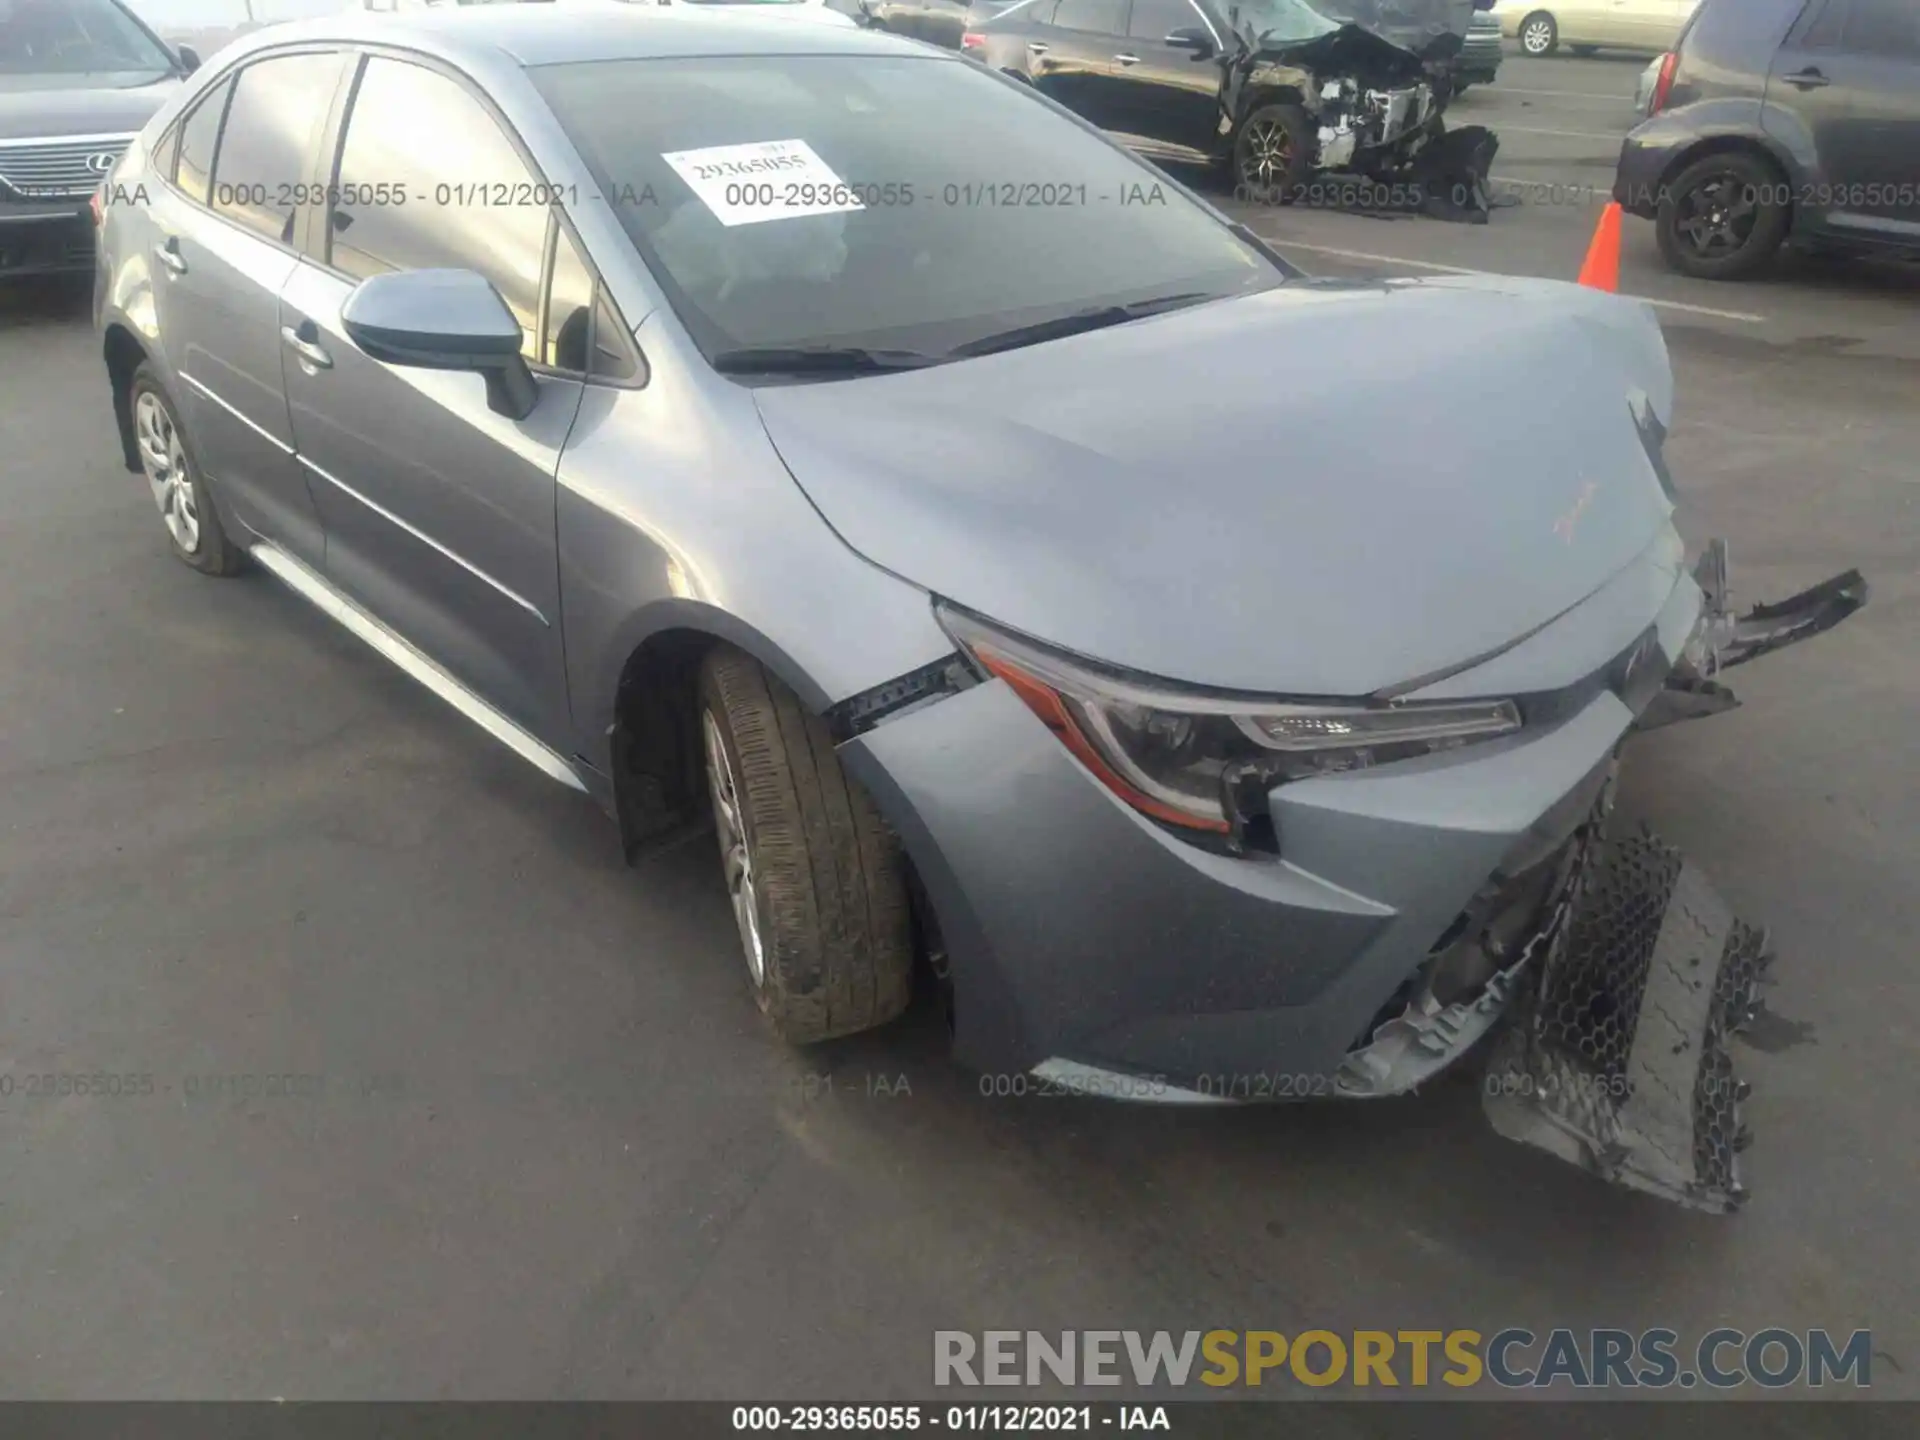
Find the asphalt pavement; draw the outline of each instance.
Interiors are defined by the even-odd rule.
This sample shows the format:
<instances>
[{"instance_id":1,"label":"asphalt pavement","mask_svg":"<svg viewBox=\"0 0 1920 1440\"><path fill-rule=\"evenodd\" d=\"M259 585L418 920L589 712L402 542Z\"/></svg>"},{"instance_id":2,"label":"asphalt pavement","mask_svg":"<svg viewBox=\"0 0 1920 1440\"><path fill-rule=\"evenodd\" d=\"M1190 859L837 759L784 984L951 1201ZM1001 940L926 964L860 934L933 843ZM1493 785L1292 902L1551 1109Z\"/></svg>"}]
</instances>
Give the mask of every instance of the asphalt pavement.
<instances>
[{"instance_id":1,"label":"asphalt pavement","mask_svg":"<svg viewBox=\"0 0 1920 1440\"><path fill-rule=\"evenodd\" d=\"M610 826L263 576L211 582L172 560L143 484L120 467L84 291L35 286L0 294L0 1371L9 1397L928 1398L935 1329L1627 1327L1872 1329L1876 1396L1920 1395L1915 1233L1920 901L1920 488L1920 284L1892 267L1796 262L1762 283L1713 287L1666 274L1645 225L1629 222L1624 288L1658 300L1677 363L1680 411L1669 449L1689 538L1728 537L1740 603L1784 594L1857 564L1877 587L1873 605L1837 632L1738 674L1746 709L1638 741L1624 801L1689 851L1739 909L1774 926L1778 979L1739 1062L1755 1083L1747 1211L1716 1220L1615 1191L1490 1133L1471 1077L1377 1105L1179 1112L1053 1099L990 1099L950 1064L930 1005L891 1030L803 1055L783 1050L754 1016L715 857L705 839L624 868ZM1575 273L1610 177L1640 61L1517 59L1459 109L1502 133L1498 175L1524 193L1483 228L1287 209L1253 216L1302 265L1334 273ZM1476 410L1488 428L1552 424L1486 393ZM77 1095L29 1076L117 1077ZM1274 356L1275 393L1312 356Z\"/></svg>"}]
</instances>

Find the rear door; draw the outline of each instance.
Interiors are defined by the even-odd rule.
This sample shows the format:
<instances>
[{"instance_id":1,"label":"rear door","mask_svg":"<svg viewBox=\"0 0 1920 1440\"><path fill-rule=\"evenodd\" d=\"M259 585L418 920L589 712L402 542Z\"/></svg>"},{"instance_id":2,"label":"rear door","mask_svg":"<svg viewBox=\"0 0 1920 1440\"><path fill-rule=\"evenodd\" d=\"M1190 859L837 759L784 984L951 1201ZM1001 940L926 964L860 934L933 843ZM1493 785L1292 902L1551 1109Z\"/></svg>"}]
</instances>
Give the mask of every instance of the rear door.
<instances>
[{"instance_id":1,"label":"rear door","mask_svg":"<svg viewBox=\"0 0 1920 1440\"><path fill-rule=\"evenodd\" d=\"M328 533L326 568L334 584L407 638L470 689L563 754L573 751L562 660L555 537L556 475L559 455L580 403L582 382L546 364L541 302L556 237L571 245L516 138L463 77L425 64L376 54L367 58L353 88L335 160L331 207L282 293L283 358L295 443ZM360 352L343 332L341 312L358 281L391 271L461 268L486 276L523 325L525 355L538 378L539 403L524 421L492 412L481 376L390 366Z\"/></svg>"},{"instance_id":2,"label":"rear door","mask_svg":"<svg viewBox=\"0 0 1920 1440\"><path fill-rule=\"evenodd\" d=\"M295 458L280 365L278 292L298 262L293 242L316 165L317 143L347 62L337 50L274 54L251 62L212 88L180 122L171 181L151 191L155 304L168 359L180 379L176 396L202 466L240 522L315 566L323 561L322 523Z\"/></svg>"},{"instance_id":3,"label":"rear door","mask_svg":"<svg viewBox=\"0 0 1920 1440\"><path fill-rule=\"evenodd\" d=\"M1158 144L1206 155L1217 146L1222 82L1218 32L1190 0L1132 0L1126 36L1113 57L1114 129ZM1165 44L1166 37L1176 30L1196 29L1214 37L1214 50L1203 58L1190 49Z\"/></svg>"},{"instance_id":4,"label":"rear door","mask_svg":"<svg viewBox=\"0 0 1920 1440\"><path fill-rule=\"evenodd\" d=\"M1777 53L1768 80L1766 124L1792 149L1797 133L1810 138L1818 165L1798 197L1810 227L1836 234L1920 244L1920 80L1920 4L1913 0L1814 0Z\"/></svg>"},{"instance_id":5,"label":"rear door","mask_svg":"<svg viewBox=\"0 0 1920 1440\"><path fill-rule=\"evenodd\" d=\"M1035 15L1034 33L1027 38L1028 74L1039 91L1104 129L1123 129L1124 105L1113 79L1116 67L1113 57L1124 48L1130 0L1040 0L1034 10L1052 13Z\"/></svg>"}]
</instances>

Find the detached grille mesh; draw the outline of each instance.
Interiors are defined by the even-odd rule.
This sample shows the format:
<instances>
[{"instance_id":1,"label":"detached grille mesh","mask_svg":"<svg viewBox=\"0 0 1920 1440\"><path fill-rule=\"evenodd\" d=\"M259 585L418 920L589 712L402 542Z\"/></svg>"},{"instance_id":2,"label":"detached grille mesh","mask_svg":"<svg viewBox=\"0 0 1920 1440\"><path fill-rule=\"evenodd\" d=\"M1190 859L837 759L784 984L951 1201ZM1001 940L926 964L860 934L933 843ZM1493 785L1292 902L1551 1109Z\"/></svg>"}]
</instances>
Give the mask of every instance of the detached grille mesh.
<instances>
[{"instance_id":1,"label":"detached grille mesh","mask_svg":"<svg viewBox=\"0 0 1920 1440\"><path fill-rule=\"evenodd\" d=\"M1735 1076L1728 1038L1751 1018L1769 956L1764 932L1734 917L1703 877L1673 848L1646 831L1605 841L1580 886L1566 927L1543 968L1531 1012L1499 1048L1489 1072L1488 1113L1502 1133L1573 1160L1614 1181L1711 1211L1736 1209L1745 1199L1736 1157L1747 1141L1739 1104L1747 1089Z\"/></svg>"}]
</instances>

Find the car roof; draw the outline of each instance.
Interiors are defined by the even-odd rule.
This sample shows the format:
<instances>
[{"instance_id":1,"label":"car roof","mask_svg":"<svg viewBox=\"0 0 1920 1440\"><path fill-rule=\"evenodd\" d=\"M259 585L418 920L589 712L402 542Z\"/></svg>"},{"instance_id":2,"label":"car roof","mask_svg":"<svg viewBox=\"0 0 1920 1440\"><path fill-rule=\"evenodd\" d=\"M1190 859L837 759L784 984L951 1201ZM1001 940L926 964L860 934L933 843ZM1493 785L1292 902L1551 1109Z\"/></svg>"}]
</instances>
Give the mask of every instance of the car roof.
<instances>
[{"instance_id":1,"label":"car roof","mask_svg":"<svg viewBox=\"0 0 1920 1440\"><path fill-rule=\"evenodd\" d=\"M860 54L952 59L962 58L872 30L800 24L783 16L756 16L730 6L726 14L704 15L695 6L639 7L608 3L473 6L375 14L355 11L271 26L251 34L249 50L293 43L388 43L454 60L504 54L523 68L607 60L752 55Z\"/></svg>"}]
</instances>

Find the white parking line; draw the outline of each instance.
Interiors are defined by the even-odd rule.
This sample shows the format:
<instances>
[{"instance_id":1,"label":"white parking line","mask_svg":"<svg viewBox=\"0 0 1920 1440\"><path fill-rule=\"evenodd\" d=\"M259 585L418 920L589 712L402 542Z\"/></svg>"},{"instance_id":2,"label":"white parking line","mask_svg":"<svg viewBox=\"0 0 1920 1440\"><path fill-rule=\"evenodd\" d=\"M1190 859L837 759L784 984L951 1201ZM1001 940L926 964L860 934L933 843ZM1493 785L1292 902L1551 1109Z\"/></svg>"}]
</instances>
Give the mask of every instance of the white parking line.
<instances>
[{"instance_id":1,"label":"white parking line","mask_svg":"<svg viewBox=\"0 0 1920 1440\"><path fill-rule=\"evenodd\" d=\"M1597 132L1586 132L1501 124L1489 127L1497 133L1516 133L1568 138L1575 138L1604 141L1617 144L1624 138L1624 132L1603 133Z\"/></svg>"},{"instance_id":2,"label":"white parking line","mask_svg":"<svg viewBox=\"0 0 1920 1440\"><path fill-rule=\"evenodd\" d=\"M1595 102L1599 103L1631 105L1632 96L1614 96L1583 92L1568 92L1528 89L1500 86L1498 90L1487 92L1488 98L1498 95L1509 94Z\"/></svg>"},{"instance_id":3,"label":"white parking line","mask_svg":"<svg viewBox=\"0 0 1920 1440\"><path fill-rule=\"evenodd\" d=\"M1307 243L1263 235L1265 242L1280 249L1291 249L1345 259L1449 274L1503 278L1538 278L1542 277L1509 276L1502 273L1341 248ZM1744 323L1767 324L1770 317L1636 295L1626 297L1639 299L1656 307Z\"/></svg>"},{"instance_id":4,"label":"white parking line","mask_svg":"<svg viewBox=\"0 0 1920 1440\"><path fill-rule=\"evenodd\" d=\"M1608 189L1589 182L1559 182L1510 176L1490 175L1489 179L1492 184L1511 186L1529 190L1573 194L1585 191L1589 193L1591 204L1604 205L1612 199Z\"/></svg>"}]
</instances>

